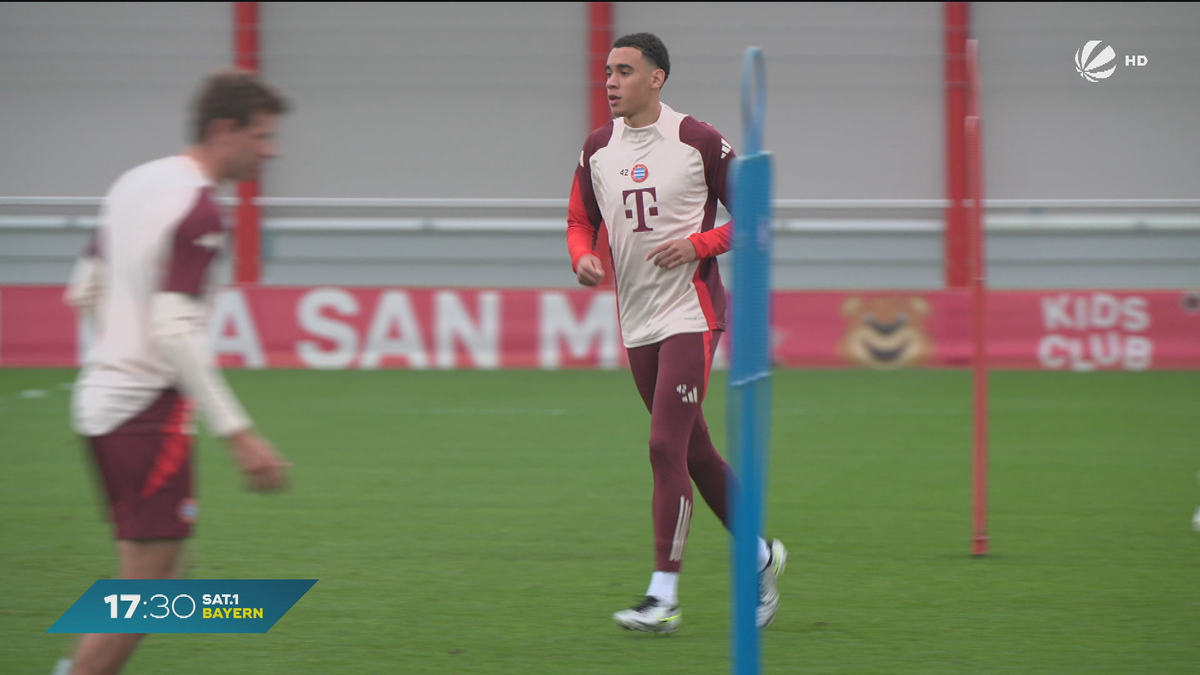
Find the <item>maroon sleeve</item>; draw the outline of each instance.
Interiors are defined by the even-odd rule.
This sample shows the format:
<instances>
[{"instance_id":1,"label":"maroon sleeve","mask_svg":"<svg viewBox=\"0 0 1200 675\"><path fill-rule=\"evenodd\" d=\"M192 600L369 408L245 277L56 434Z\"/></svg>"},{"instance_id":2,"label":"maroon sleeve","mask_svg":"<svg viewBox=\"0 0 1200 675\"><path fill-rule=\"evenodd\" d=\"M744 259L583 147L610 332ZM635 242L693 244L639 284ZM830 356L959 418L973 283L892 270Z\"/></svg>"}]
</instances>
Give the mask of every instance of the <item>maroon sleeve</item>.
<instances>
[{"instance_id":1,"label":"maroon sleeve","mask_svg":"<svg viewBox=\"0 0 1200 675\"><path fill-rule=\"evenodd\" d=\"M680 141L697 149L703 160L706 183L710 191L727 209L731 209L727 194L728 170L735 156L731 144L711 125L689 116L683 119L680 126Z\"/></svg>"},{"instance_id":2,"label":"maroon sleeve","mask_svg":"<svg viewBox=\"0 0 1200 675\"><path fill-rule=\"evenodd\" d=\"M218 254L223 244L225 231L222 225L220 211L212 199L210 189L203 188L192 207L175 228L162 291L184 293L195 297L202 294L211 264Z\"/></svg>"},{"instance_id":3,"label":"maroon sleeve","mask_svg":"<svg viewBox=\"0 0 1200 675\"><path fill-rule=\"evenodd\" d=\"M688 116L680 124L680 141L698 150L702 158L706 182L709 192L701 232L689 236L699 258L712 258L729 251L732 246L732 222L715 228L716 204L718 199L728 210L732 210L728 197L728 172L735 155L731 145L713 126Z\"/></svg>"}]
</instances>

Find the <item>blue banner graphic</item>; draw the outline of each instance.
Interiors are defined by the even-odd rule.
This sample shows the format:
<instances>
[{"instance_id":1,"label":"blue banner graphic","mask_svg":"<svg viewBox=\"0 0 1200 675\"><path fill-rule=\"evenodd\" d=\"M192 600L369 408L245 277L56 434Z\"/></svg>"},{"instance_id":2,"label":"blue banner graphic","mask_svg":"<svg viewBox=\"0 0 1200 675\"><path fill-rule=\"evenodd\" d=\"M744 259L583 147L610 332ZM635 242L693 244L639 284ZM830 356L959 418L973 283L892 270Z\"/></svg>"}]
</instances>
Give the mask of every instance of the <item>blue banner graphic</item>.
<instances>
[{"instance_id":1,"label":"blue banner graphic","mask_svg":"<svg viewBox=\"0 0 1200 675\"><path fill-rule=\"evenodd\" d=\"M267 633L318 580L117 580L97 580L46 632L55 633Z\"/></svg>"}]
</instances>

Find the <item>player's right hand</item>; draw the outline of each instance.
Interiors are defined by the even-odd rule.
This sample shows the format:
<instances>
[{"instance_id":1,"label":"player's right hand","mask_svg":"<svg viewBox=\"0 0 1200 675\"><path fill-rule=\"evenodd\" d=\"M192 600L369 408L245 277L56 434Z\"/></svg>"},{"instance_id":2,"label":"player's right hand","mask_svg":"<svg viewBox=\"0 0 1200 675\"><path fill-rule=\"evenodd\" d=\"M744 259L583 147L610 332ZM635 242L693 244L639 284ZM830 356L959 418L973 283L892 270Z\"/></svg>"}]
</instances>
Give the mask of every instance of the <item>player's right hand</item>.
<instances>
[{"instance_id":1,"label":"player's right hand","mask_svg":"<svg viewBox=\"0 0 1200 675\"><path fill-rule=\"evenodd\" d=\"M576 269L578 282L582 285L591 287L600 283L604 278L604 269L599 257L593 254L585 254L578 262Z\"/></svg>"},{"instance_id":2,"label":"player's right hand","mask_svg":"<svg viewBox=\"0 0 1200 675\"><path fill-rule=\"evenodd\" d=\"M230 450L247 480L249 490L265 492L280 490L287 486L288 468L292 465L284 459L270 443L252 431L246 430L229 437L228 441Z\"/></svg>"}]
</instances>

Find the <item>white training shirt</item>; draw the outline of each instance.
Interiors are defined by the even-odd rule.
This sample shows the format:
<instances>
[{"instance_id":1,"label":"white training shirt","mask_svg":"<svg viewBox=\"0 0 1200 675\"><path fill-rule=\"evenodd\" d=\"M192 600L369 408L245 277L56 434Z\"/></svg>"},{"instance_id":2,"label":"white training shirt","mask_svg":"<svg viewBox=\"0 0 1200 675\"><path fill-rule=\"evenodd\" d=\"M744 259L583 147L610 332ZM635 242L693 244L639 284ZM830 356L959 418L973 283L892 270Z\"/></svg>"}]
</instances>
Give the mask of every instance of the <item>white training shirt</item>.
<instances>
[{"instance_id":1,"label":"white training shirt","mask_svg":"<svg viewBox=\"0 0 1200 675\"><path fill-rule=\"evenodd\" d=\"M198 399L213 433L224 436L248 427L250 422L215 370L203 336L202 298L207 288L209 268L227 238L219 210L212 197L214 187L193 159L181 155L153 161L130 170L117 180L104 200L93 254L104 261L97 269L94 311L99 334L88 352L76 383L72 404L73 427L78 434L96 437L113 431L142 412L166 390L178 387Z\"/></svg>"},{"instance_id":2,"label":"white training shirt","mask_svg":"<svg viewBox=\"0 0 1200 675\"><path fill-rule=\"evenodd\" d=\"M568 237L573 266L590 248L602 221L607 224L612 253L623 342L628 349L654 343L676 334L725 330L725 296L715 256L728 249L729 228L714 229L718 200L725 203L727 169L734 156L730 144L711 126L663 105L658 121L644 128L629 128L621 117L593 132L584 145L572 190ZM683 238L692 239L700 259L666 271L645 258L660 243Z\"/></svg>"}]
</instances>

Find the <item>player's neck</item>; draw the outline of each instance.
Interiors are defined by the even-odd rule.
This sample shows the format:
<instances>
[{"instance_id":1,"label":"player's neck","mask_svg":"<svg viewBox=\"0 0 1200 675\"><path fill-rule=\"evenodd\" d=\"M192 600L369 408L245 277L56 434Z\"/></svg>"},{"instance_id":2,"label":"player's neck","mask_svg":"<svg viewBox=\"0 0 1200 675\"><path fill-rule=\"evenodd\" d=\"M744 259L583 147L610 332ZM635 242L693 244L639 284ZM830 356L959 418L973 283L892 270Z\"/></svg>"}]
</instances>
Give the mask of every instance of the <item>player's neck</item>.
<instances>
[{"instance_id":1,"label":"player's neck","mask_svg":"<svg viewBox=\"0 0 1200 675\"><path fill-rule=\"evenodd\" d=\"M192 145L187 148L183 154L193 160L198 166L206 178L215 185L219 185L224 181L218 170L219 164L214 156L203 145Z\"/></svg>"},{"instance_id":2,"label":"player's neck","mask_svg":"<svg viewBox=\"0 0 1200 675\"><path fill-rule=\"evenodd\" d=\"M641 128L649 126L656 123L661 115L662 105L660 101L655 99L649 105L633 114L625 117L624 122L627 127L634 128Z\"/></svg>"}]
</instances>

